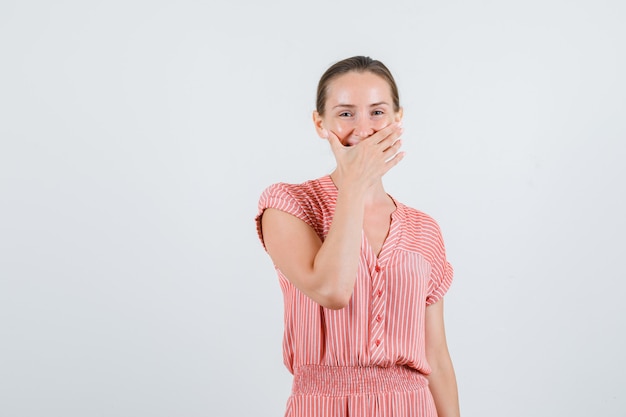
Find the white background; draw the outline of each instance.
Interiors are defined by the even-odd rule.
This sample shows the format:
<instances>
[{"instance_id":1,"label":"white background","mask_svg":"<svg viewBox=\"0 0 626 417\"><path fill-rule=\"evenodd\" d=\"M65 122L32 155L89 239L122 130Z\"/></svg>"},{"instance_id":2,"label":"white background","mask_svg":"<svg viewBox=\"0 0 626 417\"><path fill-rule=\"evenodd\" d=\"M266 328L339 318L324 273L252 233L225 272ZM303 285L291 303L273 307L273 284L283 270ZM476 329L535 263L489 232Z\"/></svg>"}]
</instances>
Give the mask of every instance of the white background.
<instances>
[{"instance_id":1,"label":"white background","mask_svg":"<svg viewBox=\"0 0 626 417\"><path fill-rule=\"evenodd\" d=\"M447 333L457 372L463 416L626 416L626 322L624 273L626 193L626 7L623 1L319 1L315 2L97 1L3 1L0 11L0 416L281 416L292 382L282 363L282 296L270 261L257 239L253 220L260 191L275 181L299 182L331 172L334 160L326 142L316 137L311 121L317 79L332 62L360 53L382 60L396 75L405 112L405 161L386 176L387 191L403 202L431 214L440 223L456 276L446 300Z\"/></svg>"}]
</instances>

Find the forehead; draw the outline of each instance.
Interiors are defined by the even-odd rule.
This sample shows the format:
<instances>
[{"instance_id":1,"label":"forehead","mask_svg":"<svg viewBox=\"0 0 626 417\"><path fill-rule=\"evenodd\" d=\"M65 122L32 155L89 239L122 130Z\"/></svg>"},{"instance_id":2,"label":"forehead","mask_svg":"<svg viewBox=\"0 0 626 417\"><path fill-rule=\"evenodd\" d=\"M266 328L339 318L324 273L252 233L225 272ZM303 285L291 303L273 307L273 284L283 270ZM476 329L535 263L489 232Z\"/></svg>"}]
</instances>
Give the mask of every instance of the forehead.
<instances>
[{"instance_id":1,"label":"forehead","mask_svg":"<svg viewBox=\"0 0 626 417\"><path fill-rule=\"evenodd\" d=\"M352 71L334 78L328 85L327 94L327 101L328 105L345 104L367 104L385 102L392 105L392 98L391 87L385 79L378 75L368 71L364 72Z\"/></svg>"}]
</instances>

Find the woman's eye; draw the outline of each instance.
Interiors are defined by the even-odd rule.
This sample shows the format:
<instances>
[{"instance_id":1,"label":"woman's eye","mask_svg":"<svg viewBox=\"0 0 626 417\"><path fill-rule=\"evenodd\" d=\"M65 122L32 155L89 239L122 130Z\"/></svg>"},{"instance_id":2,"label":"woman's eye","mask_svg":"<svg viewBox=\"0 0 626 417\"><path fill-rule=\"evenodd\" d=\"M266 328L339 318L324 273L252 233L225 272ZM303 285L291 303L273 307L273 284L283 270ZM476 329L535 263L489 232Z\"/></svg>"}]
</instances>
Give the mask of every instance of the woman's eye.
<instances>
[{"instance_id":1,"label":"woman's eye","mask_svg":"<svg viewBox=\"0 0 626 417\"><path fill-rule=\"evenodd\" d=\"M349 112L343 112L338 115L341 117L351 117L351 113Z\"/></svg>"},{"instance_id":2,"label":"woman's eye","mask_svg":"<svg viewBox=\"0 0 626 417\"><path fill-rule=\"evenodd\" d=\"M377 116L385 114L383 113L384 112L380 110L376 110L371 113L376 116Z\"/></svg>"}]
</instances>

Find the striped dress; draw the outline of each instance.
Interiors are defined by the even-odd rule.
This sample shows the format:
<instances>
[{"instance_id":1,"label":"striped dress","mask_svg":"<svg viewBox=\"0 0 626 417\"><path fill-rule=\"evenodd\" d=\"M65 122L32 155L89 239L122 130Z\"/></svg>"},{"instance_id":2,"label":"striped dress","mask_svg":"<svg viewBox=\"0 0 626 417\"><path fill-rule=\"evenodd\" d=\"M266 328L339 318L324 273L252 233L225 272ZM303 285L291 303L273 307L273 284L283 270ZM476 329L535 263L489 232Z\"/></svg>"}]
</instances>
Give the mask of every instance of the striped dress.
<instances>
[{"instance_id":1,"label":"striped dress","mask_svg":"<svg viewBox=\"0 0 626 417\"><path fill-rule=\"evenodd\" d=\"M375 417L431 417L437 415L425 376L431 371L425 356L425 308L443 297L452 282L452 267L446 259L442 236L437 223L429 216L394 200L397 209L392 213L389 233L377 257L363 233L358 273L350 303L340 311L324 308L296 289L282 272L276 268L284 299L284 326L283 353L285 365L294 376L292 392L287 404L286 417ZM261 217L265 208L274 208L296 216L312 228L323 241L331 225L338 191L329 175L300 184L273 184L261 194L256 220L259 237L262 243Z\"/></svg>"}]
</instances>

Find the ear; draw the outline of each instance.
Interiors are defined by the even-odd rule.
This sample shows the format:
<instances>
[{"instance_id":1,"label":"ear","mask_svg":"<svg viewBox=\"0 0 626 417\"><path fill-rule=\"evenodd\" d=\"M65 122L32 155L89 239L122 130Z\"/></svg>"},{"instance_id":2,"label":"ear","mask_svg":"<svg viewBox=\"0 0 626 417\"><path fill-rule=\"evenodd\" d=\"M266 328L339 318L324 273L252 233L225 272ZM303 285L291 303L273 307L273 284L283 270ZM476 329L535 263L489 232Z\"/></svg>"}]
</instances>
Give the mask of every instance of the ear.
<instances>
[{"instance_id":1,"label":"ear","mask_svg":"<svg viewBox=\"0 0 626 417\"><path fill-rule=\"evenodd\" d=\"M317 133L320 138L324 139L328 139L328 131L324 128L323 124L323 120L322 116L317 112L319 111L313 111L313 112L312 116L314 125Z\"/></svg>"},{"instance_id":2,"label":"ear","mask_svg":"<svg viewBox=\"0 0 626 417\"><path fill-rule=\"evenodd\" d=\"M394 122L400 122L402 120L403 116L403 109L401 106L400 108L395 114Z\"/></svg>"}]
</instances>

